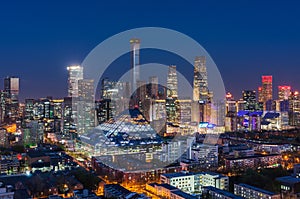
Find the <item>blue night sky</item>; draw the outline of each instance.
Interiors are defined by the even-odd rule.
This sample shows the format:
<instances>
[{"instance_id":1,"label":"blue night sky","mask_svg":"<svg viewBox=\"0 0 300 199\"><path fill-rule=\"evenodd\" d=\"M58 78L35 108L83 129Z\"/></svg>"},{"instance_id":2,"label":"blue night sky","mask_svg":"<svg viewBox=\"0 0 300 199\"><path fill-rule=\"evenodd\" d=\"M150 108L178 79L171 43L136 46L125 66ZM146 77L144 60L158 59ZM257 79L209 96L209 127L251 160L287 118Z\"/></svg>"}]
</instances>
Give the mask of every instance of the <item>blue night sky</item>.
<instances>
[{"instance_id":1,"label":"blue night sky","mask_svg":"<svg viewBox=\"0 0 300 199\"><path fill-rule=\"evenodd\" d=\"M3 77L10 75L20 76L21 80L21 98L33 98L49 96L62 97L67 96L67 73L66 66L73 64L80 64L88 53L103 40L119 32L138 27L155 26L173 29L188 35L198 41L209 53L217 65L223 77L227 91L231 91L235 96L240 97L242 89L257 89L262 74L273 74L275 88L279 85L289 84L296 89L300 89L299 81L300 63L300 1L263 1L259 0L213 1L190 0L186 1L145 1L141 0L121 1L94 1L58 0L40 1L36 0L18 1L10 1L0 1L0 88L3 89Z\"/></svg>"}]
</instances>

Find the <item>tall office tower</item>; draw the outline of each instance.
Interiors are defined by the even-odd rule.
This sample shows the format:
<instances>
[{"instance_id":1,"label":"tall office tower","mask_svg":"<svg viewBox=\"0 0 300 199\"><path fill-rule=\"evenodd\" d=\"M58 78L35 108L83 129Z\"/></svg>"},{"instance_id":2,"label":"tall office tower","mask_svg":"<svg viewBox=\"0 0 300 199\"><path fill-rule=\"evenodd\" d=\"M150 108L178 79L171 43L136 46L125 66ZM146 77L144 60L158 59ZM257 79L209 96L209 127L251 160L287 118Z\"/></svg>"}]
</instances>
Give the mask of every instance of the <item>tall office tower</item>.
<instances>
[{"instance_id":1,"label":"tall office tower","mask_svg":"<svg viewBox=\"0 0 300 199\"><path fill-rule=\"evenodd\" d=\"M15 122L18 117L19 103L19 78L15 77L8 77L4 79L4 91L8 93L8 98L5 110L6 112L5 114L6 122Z\"/></svg>"},{"instance_id":2,"label":"tall office tower","mask_svg":"<svg viewBox=\"0 0 300 199\"><path fill-rule=\"evenodd\" d=\"M292 92L289 98L289 123L290 125L299 127L300 125L300 95L298 91L293 91L295 92Z\"/></svg>"},{"instance_id":3,"label":"tall office tower","mask_svg":"<svg viewBox=\"0 0 300 199\"><path fill-rule=\"evenodd\" d=\"M166 106L165 104L166 110L166 118L168 123L171 123L175 125L178 125L180 121L180 110L181 112L180 105L179 100L178 100L175 98L167 98L166 101Z\"/></svg>"},{"instance_id":4,"label":"tall office tower","mask_svg":"<svg viewBox=\"0 0 300 199\"><path fill-rule=\"evenodd\" d=\"M217 125L218 126L224 126L225 124L226 105L226 104L224 100L217 100L212 103L212 108L211 112L210 121Z\"/></svg>"},{"instance_id":5,"label":"tall office tower","mask_svg":"<svg viewBox=\"0 0 300 199\"><path fill-rule=\"evenodd\" d=\"M199 56L195 58L194 65L194 70L193 91L193 101L198 103L199 104L193 103L193 112L192 116L197 116L192 118L198 118L197 122L211 122L212 118L215 114L212 113L212 105L213 93L209 92L208 85L208 81L206 63L206 57L204 56ZM192 120L195 121L195 119Z\"/></svg>"},{"instance_id":6,"label":"tall office tower","mask_svg":"<svg viewBox=\"0 0 300 199\"><path fill-rule=\"evenodd\" d=\"M78 81L78 92L77 113L77 118L75 115L75 119L77 131L78 134L88 133L87 132L95 127L95 107L94 86L94 80L83 79Z\"/></svg>"},{"instance_id":7,"label":"tall office tower","mask_svg":"<svg viewBox=\"0 0 300 199\"><path fill-rule=\"evenodd\" d=\"M75 136L76 130L76 126L74 121L73 108L74 110L73 103L73 99L70 97L66 97L65 99L64 97L63 110L63 136L69 138L74 138Z\"/></svg>"},{"instance_id":8,"label":"tall office tower","mask_svg":"<svg viewBox=\"0 0 300 199\"><path fill-rule=\"evenodd\" d=\"M152 76L150 77L149 78L149 94L150 98L155 99L159 98L158 97L158 77L156 76Z\"/></svg>"},{"instance_id":9,"label":"tall office tower","mask_svg":"<svg viewBox=\"0 0 300 199\"><path fill-rule=\"evenodd\" d=\"M177 98L178 96L178 84L177 75L176 66L174 65L173 65L169 66L167 81L167 97Z\"/></svg>"},{"instance_id":10,"label":"tall office tower","mask_svg":"<svg viewBox=\"0 0 300 199\"><path fill-rule=\"evenodd\" d=\"M278 86L278 99L281 100L288 100L291 94L291 86Z\"/></svg>"},{"instance_id":11,"label":"tall office tower","mask_svg":"<svg viewBox=\"0 0 300 199\"><path fill-rule=\"evenodd\" d=\"M4 123L5 121L6 107L7 102L8 104L8 93L5 91L0 91L0 124Z\"/></svg>"},{"instance_id":12,"label":"tall office tower","mask_svg":"<svg viewBox=\"0 0 300 199\"><path fill-rule=\"evenodd\" d=\"M62 119L63 117L63 104L64 100L62 99L53 99L55 100L51 100L50 104L51 102L50 108L51 106L50 113L50 118L53 119Z\"/></svg>"},{"instance_id":13,"label":"tall office tower","mask_svg":"<svg viewBox=\"0 0 300 199\"><path fill-rule=\"evenodd\" d=\"M266 103L268 100L272 100L273 99L273 95L272 80L272 76L262 76L262 94L261 98L262 102Z\"/></svg>"},{"instance_id":14,"label":"tall office tower","mask_svg":"<svg viewBox=\"0 0 300 199\"><path fill-rule=\"evenodd\" d=\"M208 82L206 64L206 57L204 56L199 56L195 58L194 65L194 72L193 91L193 100L196 101L204 101L204 102L208 101L209 95Z\"/></svg>"},{"instance_id":15,"label":"tall office tower","mask_svg":"<svg viewBox=\"0 0 300 199\"><path fill-rule=\"evenodd\" d=\"M78 81L83 79L83 67L79 66L70 66L66 68L69 72L68 81L68 97L78 97Z\"/></svg>"},{"instance_id":16,"label":"tall office tower","mask_svg":"<svg viewBox=\"0 0 300 199\"><path fill-rule=\"evenodd\" d=\"M96 115L98 122L97 124L101 124L105 122L106 122L112 118L113 118L110 106L111 104L111 100L109 99L102 99L98 101L96 101Z\"/></svg>"},{"instance_id":17,"label":"tall office tower","mask_svg":"<svg viewBox=\"0 0 300 199\"><path fill-rule=\"evenodd\" d=\"M138 87L137 88L137 83L140 79L140 72L139 68L140 62L140 39L134 38L130 40L131 54L131 61L132 79L132 93L134 93Z\"/></svg>"},{"instance_id":18,"label":"tall office tower","mask_svg":"<svg viewBox=\"0 0 300 199\"><path fill-rule=\"evenodd\" d=\"M118 115L126 109L128 109L128 101L127 97L129 97L129 90L128 86L129 86L128 82L121 82L111 81L110 82L108 78L106 78L102 80L101 99L104 100L109 100L109 105L111 112L111 116L114 117L118 116ZM139 104L130 104L130 106L134 106ZM132 101L129 103L133 103L133 99ZM137 93L135 93L136 97Z\"/></svg>"},{"instance_id":19,"label":"tall office tower","mask_svg":"<svg viewBox=\"0 0 300 199\"><path fill-rule=\"evenodd\" d=\"M35 100L33 99L25 99L25 114L24 118L27 120L34 120L34 108Z\"/></svg>"},{"instance_id":20,"label":"tall office tower","mask_svg":"<svg viewBox=\"0 0 300 199\"><path fill-rule=\"evenodd\" d=\"M139 80L138 82L137 80L137 96L141 104L142 103L145 101L147 93L147 85L145 81L143 81Z\"/></svg>"},{"instance_id":21,"label":"tall office tower","mask_svg":"<svg viewBox=\"0 0 300 199\"><path fill-rule=\"evenodd\" d=\"M255 111L257 109L256 92L257 91L248 90L244 90L242 93L243 99L245 102L245 108L243 109L250 111Z\"/></svg>"}]
</instances>

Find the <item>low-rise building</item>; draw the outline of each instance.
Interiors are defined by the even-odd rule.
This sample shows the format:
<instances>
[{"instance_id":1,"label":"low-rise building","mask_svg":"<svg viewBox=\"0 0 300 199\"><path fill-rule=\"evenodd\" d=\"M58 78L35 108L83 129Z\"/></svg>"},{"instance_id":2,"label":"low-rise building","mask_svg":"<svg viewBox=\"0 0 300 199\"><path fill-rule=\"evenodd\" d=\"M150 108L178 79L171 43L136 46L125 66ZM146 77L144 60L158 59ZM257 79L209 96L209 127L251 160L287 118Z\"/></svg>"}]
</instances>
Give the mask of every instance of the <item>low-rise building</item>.
<instances>
[{"instance_id":1,"label":"low-rise building","mask_svg":"<svg viewBox=\"0 0 300 199\"><path fill-rule=\"evenodd\" d=\"M291 176L285 176L283 177L277 178L276 181L278 181L280 184L280 192L281 198L289 198L294 199L300 198L300 178L296 178Z\"/></svg>"},{"instance_id":2,"label":"low-rise building","mask_svg":"<svg viewBox=\"0 0 300 199\"><path fill-rule=\"evenodd\" d=\"M252 186L246 184L240 183L242 184L235 184L234 187L234 194L240 196L241 196L246 199L280 199L280 194L276 194L272 192Z\"/></svg>"},{"instance_id":3,"label":"low-rise building","mask_svg":"<svg viewBox=\"0 0 300 199\"><path fill-rule=\"evenodd\" d=\"M230 158L226 158L225 161L225 166L227 170L234 170L239 169L237 170L242 170L246 168L256 168L260 167L264 168L271 167L280 163L282 159L282 156L279 154L274 154L272 155L257 155L246 157Z\"/></svg>"},{"instance_id":4,"label":"low-rise building","mask_svg":"<svg viewBox=\"0 0 300 199\"><path fill-rule=\"evenodd\" d=\"M228 190L229 183L229 179L228 176L224 176L216 173L210 172L193 173L185 172L180 172L178 173L162 174L161 177L161 183L164 184L168 184L173 186L185 192L190 193L201 193L203 185L204 186L211 186L224 190Z\"/></svg>"},{"instance_id":5,"label":"low-rise building","mask_svg":"<svg viewBox=\"0 0 300 199\"><path fill-rule=\"evenodd\" d=\"M202 199L243 199L243 197L241 197L227 191L219 189L216 188L211 186L207 186L202 188Z\"/></svg>"},{"instance_id":6,"label":"low-rise building","mask_svg":"<svg viewBox=\"0 0 300 199\"><path fill-rule=\"evenodd\" d=\"M73 192L73 196L74 194L73 198L76 199L100 199L100 197L96 196L97 195L93 193L86 189L82 190L77 190Z\"/></svg>"},{"instance_id":7,"label":"low-rise building","mask_svg":"<svg viewBox=\"0 0 300 199\"><path fill-rule=\"evenodd\" d=\"M193 196L191 195L182 191L175 187L168 184L164 184L152 183L146 185L146 190L162 198L171 199L196 199L199 197Z\"/></svg>"},{"instance_id":8,"label":"low-rise building","mask_svg":"<svg viewBox=\"0 0 300 199\"><path fill-rule=\"evenodd\" d=\"M14 199L14 192L12 190L12 186L8 185L6 186L4 183L0 182L0 198L3 199Z\"/></svg>"},{"instance_id":9,"label":"low-rise building","mask_svg":"<svg viewBox=\"0 0 300 199\"><path fill-rule=\"evenodd\" d=\"M185 172L180 172L178 173L162 174L161 177L161 183L164 184L168 184L173 186L179 189L188 193L192 193L195 192L195 175L197 175L197 174Z\"/></svg>"},{"instance_id":10,"label":"low-rise building","mask_svg":"<svg viewBox=\"0 0 300 199\"><path fill-rule=\"evenodd\" d=\"M149 198L143 195L132 192L123 187L118 184L108 184L104 186L104 197L110 199L125 199L123 198L130 199L147 199Z\"/></svg>"}]
</instances>

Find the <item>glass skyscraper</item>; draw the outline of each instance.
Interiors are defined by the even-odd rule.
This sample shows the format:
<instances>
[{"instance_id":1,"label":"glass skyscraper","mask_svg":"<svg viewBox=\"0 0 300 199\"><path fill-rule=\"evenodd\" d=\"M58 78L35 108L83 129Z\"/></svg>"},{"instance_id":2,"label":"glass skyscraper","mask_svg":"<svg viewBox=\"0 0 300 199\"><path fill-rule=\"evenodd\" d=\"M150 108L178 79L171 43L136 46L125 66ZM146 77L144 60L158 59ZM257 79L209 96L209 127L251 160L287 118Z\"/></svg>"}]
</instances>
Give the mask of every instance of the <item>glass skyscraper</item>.
<instances>
[{"instance_id":1,"label":"glass skyscraper","mask_svg":"<svg viewBox=\"0 0 300 199\"><path fill-rule=\"evenodd\" d=\"M135 38L134 38L130 40L131 54L131 60L132 78L132 86L131 84L132 89L132 93L136 93L135 92L138 87L138 82L140 79L140 73L139 69L140 61L140 40Z\"/></svg>"},{"instance_id":2,"label":"glass skyscraper","mask_svg":"<svg viewBox=\"0 0 300 199\"><path fill-rule=\"evenodd\" d=\"M67 67L67 69L69 71L68 84L68 96L71 97L78 97L78 81L83 79L83 67L79 66L71 66Z\"/></svg>"},{"instance_id":3,"label":"glass skyscraper","mask_svg":"<svg viewBox=\"0 0 300 199\"><path fill-rule=\"evenodd\" d=\"M178 82L177 77L176 66L174 65L170 65L172 66L169 66L167 82L167 97L171 97L176 98L178 97Z\"/></svg>"}]
</instances>

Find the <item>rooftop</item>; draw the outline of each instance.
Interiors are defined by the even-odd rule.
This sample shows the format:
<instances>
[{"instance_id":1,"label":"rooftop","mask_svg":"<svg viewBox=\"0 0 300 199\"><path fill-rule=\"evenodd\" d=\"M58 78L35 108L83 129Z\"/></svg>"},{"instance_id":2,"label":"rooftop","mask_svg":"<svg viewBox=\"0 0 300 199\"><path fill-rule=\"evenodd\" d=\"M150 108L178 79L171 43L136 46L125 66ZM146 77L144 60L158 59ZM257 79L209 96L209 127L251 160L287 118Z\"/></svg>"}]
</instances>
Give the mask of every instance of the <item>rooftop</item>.
<instances>
[{"instance_id":1,"label":"rooftop","mask_svg":"<svg viewBox=\"0 0 300 199\"><path fill-rule=\"evenodd\" d=\"M219 194L230 198L233 199L243 199L243 197L241 197L227 191L219 189L216 188L211 186L206 186L208 187L203 187L204 190L208 190Z\"/></svg>"},{"instance_id":2,"label":"rooftop","mask_svg":"<svg viewBox=\"0 0 300 199\"><path fill-rule=\"evenodd\" d=\"M266 190L255 187L247 184L241 183L237 185L250 189L254 190L258 192L266 194L271 196L274 195L278 195L274 193Z\"/></svg>"},{"instance_id":3,"label":"rooftop","mask_svg":"<svg viewBox=\"0 0 300 199\"><path fill-rule=\"evenodd\" d=\"M163 174L161 175L167 177L165 178L170 178L183 177L187 176L202 175L207 175L216 176L218 178L225 177L225 176L218 173L212 172L201 172L197 173L187 172L179 172L175 173L171 173Z\"/></svg>"},{"instance_id":4,"label":"rooftop","mask_svg":"<svg viewBox=\"0 0 300 199\"><path fill-rule=\"evenodd\" d=\"M254 158L267 157L278 156L282 156L278 154L272 154L264 155L258 154L256 155L244 157L230 158L226 158L226 160L232 160L247 159Z\"/></svg>"},{"instance_id":5,"label":"rooftop","mask_svg":"<svg viewBox=\"0 0 300 199\"><path fill-rule=\"evenodd\" d=\"M282 177L276 178L276 180L282 183L283 183L287 184L292 185L300 183L300 178L296 178L291 176L286 176Z\"/></svg>"},{"instance_id":6,"label":"rooftop","mask_svg":"<svg viewBox=\"0 0 300 199\"><path fill-rule=\"evenodd\" d=\"M186 199L196 199L199 197L193 196L182 191L178 190L179 191L175 191L171 192Z\"/></svg>"}]
</instances>

